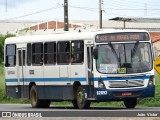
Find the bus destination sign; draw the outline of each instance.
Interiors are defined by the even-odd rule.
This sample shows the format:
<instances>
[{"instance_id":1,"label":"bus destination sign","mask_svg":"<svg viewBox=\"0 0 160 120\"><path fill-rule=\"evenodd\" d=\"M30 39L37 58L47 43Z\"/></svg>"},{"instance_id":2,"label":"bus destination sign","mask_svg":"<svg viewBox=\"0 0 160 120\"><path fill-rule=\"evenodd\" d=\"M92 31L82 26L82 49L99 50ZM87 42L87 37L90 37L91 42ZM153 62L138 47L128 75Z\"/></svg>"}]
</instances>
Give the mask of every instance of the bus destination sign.
<instances>
[{"instance_id":1,"label":"bus destination sign","mask_svg":"<svg viewBox=\"0 0 160 120\"><path fill-rule=\"evenodd\" d=\"M125 33L114 33L100 34L96 35L96 42L105 42L120 41L148 41L149 39L149 35L146 33L141 33L135 32L137 33L133 32L135 33L129 32Z\"/></svg>"}]
</instances>

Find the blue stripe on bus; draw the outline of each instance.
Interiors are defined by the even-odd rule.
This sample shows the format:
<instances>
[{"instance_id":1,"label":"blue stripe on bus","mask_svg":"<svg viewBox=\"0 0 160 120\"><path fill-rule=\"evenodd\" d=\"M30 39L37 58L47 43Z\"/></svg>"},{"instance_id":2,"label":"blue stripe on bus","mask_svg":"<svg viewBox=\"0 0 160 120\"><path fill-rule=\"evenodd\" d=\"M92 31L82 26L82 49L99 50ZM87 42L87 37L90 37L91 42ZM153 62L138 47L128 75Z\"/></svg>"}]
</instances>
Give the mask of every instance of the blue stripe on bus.
<instances>
[{"instance_id":1,"label":"blue stripe on bus","mask_svg":"<svg viewBox=\"0 0 160 120\"><path fill-rule=\"evenodd\" d=\"M5 79L6 82L18 82L18 79Z\"/></svg>"},{"instance_id":2,"label":"blue stripe on bus","mask_svg":"<svg viewBox=\"0 0 160 120\"><path fill-rule=\"evenodd\" d=\"M60 82L73 81L71 82L78 81L82 81L80 82L86 81L86 78L26 78L25 77L24 82L29 82L33 81L38 82ZM140 77L126 78L111 78L103 77L101 78L105 81L114 80L127 80L125 79L130 80L135 80L144 79L148 79L151 77L149 76L142 76ZM18 79L13 79L15 78L11 79L6 79L6 82L18 82ZM93 79L95 80L93 81L98 81L98 77L97 77ZM20 82L24 81L22 80L24 79L20 79Z\"/></svg>"},{"instance_id":3,"label":"blue stripe on bus","mask_svg":"<svg viewBox=\"0 0 160 120\"><path fill-rule=\"evenodd\" d=\"M24 78L24 82L33 82L31 81L40 82L45 82L43 81L48 82L61 82L74 81L72 82L77 81L82 81L80 82L86 81L86 78ZM18 79L6 79L6 82L18 82ZM20 79L20 82L23 82L23 79Z\"/></svg>"}]
</instances>

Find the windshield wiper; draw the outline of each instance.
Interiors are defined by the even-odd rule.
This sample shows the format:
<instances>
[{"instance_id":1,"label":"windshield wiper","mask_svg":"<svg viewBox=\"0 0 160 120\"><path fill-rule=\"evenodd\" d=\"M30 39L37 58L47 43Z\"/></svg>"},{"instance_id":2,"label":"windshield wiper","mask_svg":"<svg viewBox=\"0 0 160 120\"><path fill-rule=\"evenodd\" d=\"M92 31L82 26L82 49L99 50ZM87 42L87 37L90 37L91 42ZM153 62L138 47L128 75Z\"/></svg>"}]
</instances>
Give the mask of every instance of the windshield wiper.
<instances>
[{"instance_id":1,"label":"windshield wiper","mask_svg":"<svg viewBox=\"0 0 160 120\"><path fill-rule=\"evenodd\" d=\"M131 57L132 59L135 54L137 50L139 43L139 41L138 41L134 44L133 51L131 51Z\"/></svg>"},{"instance_id":2,"label":"windshield wiper","mask_svg":"<svg viewBox=\"0 0 160 120\"><path fill-rule=\"evenodd\" d=\"M120 56L119 58L114 48L111 43L110 41L108 45L110 46L110 47L117 60L120 64L121 67L121 61Z\"/></svg>"}]
</instances>

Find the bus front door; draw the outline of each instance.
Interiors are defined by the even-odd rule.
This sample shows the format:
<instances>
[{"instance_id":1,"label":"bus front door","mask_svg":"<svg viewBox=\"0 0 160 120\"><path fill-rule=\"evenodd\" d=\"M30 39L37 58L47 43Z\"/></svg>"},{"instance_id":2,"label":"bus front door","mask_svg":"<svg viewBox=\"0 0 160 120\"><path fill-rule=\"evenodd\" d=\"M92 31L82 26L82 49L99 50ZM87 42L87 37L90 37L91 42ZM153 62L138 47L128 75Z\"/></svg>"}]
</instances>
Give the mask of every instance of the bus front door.
<instances>
[{"instance_id":1,"label":"bus front door","mask_svg":"<svg viewBox=\"0 0 160 120\"><path fill-rule=\"evenodd\" d=\"M93 72L93 59L92 55L93 51L93 47L87 47L87 60L88 68L88 72L87 77L88 75L87 79L88 77L89 92L89 97L92 98L93 96L94 91L93 93L94 88L93 75L92 70Z\"/></svg>"},{"instance_id":2,"label":"bus front door","mask_svg":"<svg viewBox=\"0 0 160 120\"><path fill-rule=\"evenodd\" d=\"M18 77L18 83L19 87L17 91L18 93L18 90L20 95L18 95L22 98L24 98L26 94L25 92L26 90L25 91L24 81L25 67L25 58L26 54L25 56L26 50L24 48L18 49L18 75L17 73Z\"/></svg>"}]
</instances>

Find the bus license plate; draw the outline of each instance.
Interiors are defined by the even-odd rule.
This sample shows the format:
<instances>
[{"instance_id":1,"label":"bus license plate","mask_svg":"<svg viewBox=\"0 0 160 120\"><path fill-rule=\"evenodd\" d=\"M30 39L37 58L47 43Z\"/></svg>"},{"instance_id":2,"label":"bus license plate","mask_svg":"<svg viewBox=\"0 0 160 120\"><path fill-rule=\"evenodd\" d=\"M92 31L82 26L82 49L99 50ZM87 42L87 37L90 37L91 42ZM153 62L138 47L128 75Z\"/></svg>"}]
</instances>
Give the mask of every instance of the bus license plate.
<instances>
[{"instance_id":1,"label":"bus license plate","mask_svg":"<svg viewBox=\"0 0 160 120\"><path fill-rule=\"evenodd\" d=\"M131 96L133 94L130 92L126 92L122 93L122 96Z\"/></svg>"}]
</instances>

